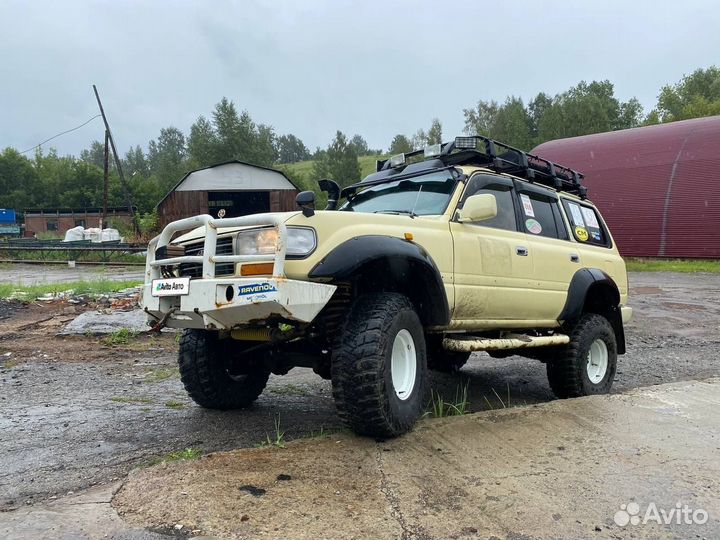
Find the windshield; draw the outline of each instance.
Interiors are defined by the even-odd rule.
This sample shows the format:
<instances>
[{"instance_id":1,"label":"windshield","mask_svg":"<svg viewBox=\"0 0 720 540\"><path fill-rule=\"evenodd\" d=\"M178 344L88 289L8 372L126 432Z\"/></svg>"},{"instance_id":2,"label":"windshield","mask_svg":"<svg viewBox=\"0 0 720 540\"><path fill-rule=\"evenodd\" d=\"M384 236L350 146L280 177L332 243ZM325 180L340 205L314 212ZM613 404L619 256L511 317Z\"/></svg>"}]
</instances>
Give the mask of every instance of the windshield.
<instances>
[{"instance_id":1,"label":"windshield","mask_svg":"<svg viewBox=\"0 0 720 540\"><path fill-rule=\"evenodd\" d=\"M392 213L416 215L440 215L444 212L457 181L449 170L445 170L425 175L389 182L367 188L349 199L339 210L372 213Z\"/></svg>"}]
</instances>

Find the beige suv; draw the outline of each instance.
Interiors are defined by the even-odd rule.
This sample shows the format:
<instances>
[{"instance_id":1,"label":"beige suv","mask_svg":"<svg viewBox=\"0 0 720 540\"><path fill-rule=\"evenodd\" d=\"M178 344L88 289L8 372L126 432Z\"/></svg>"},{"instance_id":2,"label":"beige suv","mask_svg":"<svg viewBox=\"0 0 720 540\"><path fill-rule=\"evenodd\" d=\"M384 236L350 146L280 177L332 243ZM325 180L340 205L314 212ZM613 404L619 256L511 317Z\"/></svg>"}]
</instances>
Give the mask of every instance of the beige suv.
<instances>
[{"instance_id":1,"label":"beige suv","mask_svg":"<svg viewBox=\"0 0 720 540\"><path fill-rule=\"evenodd\" d=\"M376 173L342 190L331 180L319 181L329 200L327 209L316 212L314 192L298 194L299 211L214 219L204 214L170 224L149 246L143 304L152 325L183 328L179 357L181 378L190 396L202 407L228 409L247 407L262 393L270 373L284 374L296 366L312 367L318 375L331 380L339 416L356 433L378 437L394 437L411 429L427 403L427 369L451 371L461 368L473 351L486 351L495 358L519 354L545 362L551 390L560 398L608 393L615 377L617 356L626 352L623 325L631 318L625 265L598 210L588 200L579 173L483 137L466 137L379 162Z\"/></svg>"}]
</instances>

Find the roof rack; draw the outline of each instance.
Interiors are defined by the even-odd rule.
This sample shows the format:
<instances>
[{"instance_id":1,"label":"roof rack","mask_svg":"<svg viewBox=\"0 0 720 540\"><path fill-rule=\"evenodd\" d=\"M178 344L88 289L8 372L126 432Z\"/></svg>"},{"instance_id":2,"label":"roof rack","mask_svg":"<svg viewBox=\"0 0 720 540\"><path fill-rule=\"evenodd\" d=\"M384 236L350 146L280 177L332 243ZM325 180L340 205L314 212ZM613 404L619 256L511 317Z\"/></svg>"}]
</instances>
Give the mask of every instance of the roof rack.
<instances>
[{"instance_id":1,"label":"roof rack","mask_svg":"<svg viewBox=\"0 0 720 540\"><path fill-rule=\"evenodd\" d=\"M531 183L536 183L577 195L584 199L587 197L587 187L580 185L584 175L579 172L500 142L480 135L457 137L451 142L429 146L424 149L396 155L384 160L377 160L376 173L370 176L375 180L384 175L377 174L384 172L388 175L403 173L398 169L404 169L407 164L407 159L423 155L424 159L441 161L444 166L461 165L475 165L489 168L499 173L507 173L524 179Z\"/></svg>"}]
</instances>

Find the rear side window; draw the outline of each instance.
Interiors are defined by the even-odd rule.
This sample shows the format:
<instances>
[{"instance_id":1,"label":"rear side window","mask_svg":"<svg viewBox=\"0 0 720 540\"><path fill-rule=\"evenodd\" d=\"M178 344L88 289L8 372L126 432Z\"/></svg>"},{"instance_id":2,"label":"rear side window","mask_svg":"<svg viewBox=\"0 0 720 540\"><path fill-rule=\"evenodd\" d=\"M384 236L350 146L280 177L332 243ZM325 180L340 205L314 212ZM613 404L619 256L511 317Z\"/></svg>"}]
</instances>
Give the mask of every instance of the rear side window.
<instances>
[{"instance_id":1,"label":"rear side window","mask_svg":"<svg viewBox=\"0 0 720 540\"><path fill-rule=\"evenodd\" d=\"M609 240L595 209L575 202L563 199L563 203L571 224L571 229L575 238L580 242L588 244L609 247Z\"/></svg>"},{"instance_id":2,"label":"rear side window","mask_svg":"<svg viewBox=\"0 0 720 540\"><path fill-rule=\"evenodd\" d=\"M539 236L561 239L568 239L566 230L562 220L556 199L532 192L519 193L519 201L522 214L521 219L524 231L529 234Z\"/></svg>"}]
</instances>

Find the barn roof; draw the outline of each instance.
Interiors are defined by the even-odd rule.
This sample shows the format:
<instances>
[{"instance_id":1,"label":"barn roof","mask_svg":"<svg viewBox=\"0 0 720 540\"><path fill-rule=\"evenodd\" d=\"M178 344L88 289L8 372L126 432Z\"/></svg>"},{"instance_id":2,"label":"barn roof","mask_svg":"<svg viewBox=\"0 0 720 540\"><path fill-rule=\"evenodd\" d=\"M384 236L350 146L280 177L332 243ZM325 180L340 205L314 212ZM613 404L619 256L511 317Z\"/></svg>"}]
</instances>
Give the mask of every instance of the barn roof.
<instances>
[{"instance_id":1,"label":"barn roof","mask_svg":"<svg viewBox=\"0 0 720 540\"><path fill-rule=\"evenodd\" d=\"M720 116L716 116L545 142L531 152L585 173L584 184L588 187L589 197L599 206L623 255L674 257L720 257Z\"/></svg>"},{"instance_id":2,"label":"barn roof","mask_svg":"<svg viewBox=\"0 0 720 540\"><path fill-rule=\"evenodd\" d=\"M158 204L159 207L173 191L265 191L288 190L300 190L282 171L237 160L230 160L188 172Z\"/></svg>"}]
</instances>

